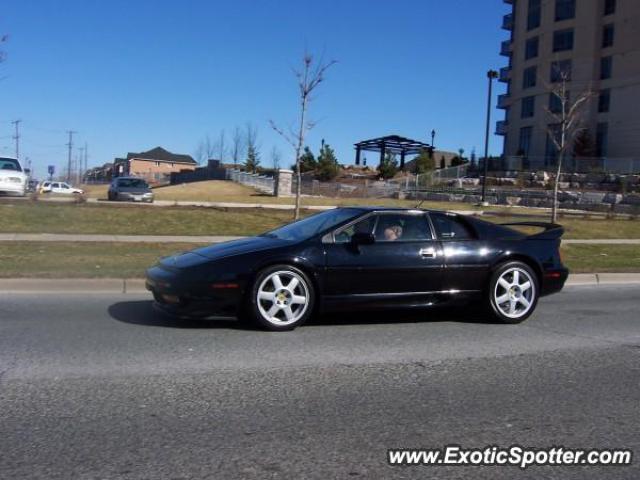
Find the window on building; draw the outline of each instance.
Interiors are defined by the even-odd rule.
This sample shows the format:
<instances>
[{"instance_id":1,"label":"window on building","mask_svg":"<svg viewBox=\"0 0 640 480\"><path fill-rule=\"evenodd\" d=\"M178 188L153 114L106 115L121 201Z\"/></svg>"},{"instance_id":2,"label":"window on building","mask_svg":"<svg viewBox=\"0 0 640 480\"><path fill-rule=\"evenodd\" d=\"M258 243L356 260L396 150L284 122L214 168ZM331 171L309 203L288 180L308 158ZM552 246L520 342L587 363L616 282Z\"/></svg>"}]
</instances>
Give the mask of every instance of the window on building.
<instances>
[{"instance_id":1,"label":"window on building","mask_svg":"<svg viewBox=\"0 0 640 480\"><path fill-rule=\"evenodd\" d=\"M158 161L156 161L155 164L156 167L159 167L160 166L160 162Z\"/></svg>"},{"instance_id":2,"label":"window on building","mask_svg":"<svg viewBox=\"0 0 640 480\"><path fill-rule=\"evenodd\" d=\"M560 96L555 93L549 93L549 103L548 108L551 113L558 114L562 113L562 104ZM567 102L570 101L570 92L565 92Z\"/></svg>"},{"instance_id":3,"label":"window on building","mask_svg":"<svg viewBox=\"0 0 640 480\"><path fill-rule=\"evenodd\" d=\"M555 20L560 21L574 18L575 16L576 0L556 0L555 5Z\"/></svg>"},{"instance_id":4,"label":"window on building","mask_svg":"<svg viewBox=\"0 0 640 480\"><path fill-rule=\"evenodd\" d=\"M521 102L521 118L529 118L534 116L535 112L535 96L531 96L527 97L524 97Z\"/></svg>"},{"instance_id":5,"label":"window on building","mask_svg":"<svg viewBox=\"0 0 640 480\"><path fill-rule=\"evenodd\" d=\"M613 46L614 40L614 25L612 24L608 24L603 27L602 42L602 48L605 48Z\"/></svg>"},{"instance_id":6,"label":"window on building","mask_svg":"<svg viewBox=\"0 0 640 480\"><path fill-rule=\"evenodd\" d=\"M519 139L518 154L523 156L528 157L531 143L533 127L521 127L519 134L520 134Z\"/></svg>"},{"instance_id":7,"label":"window on building","mask_svg":"<svg viewBox=\"0 0 640 480\"><path fill-rule=\"evenodd\" d=\"M539 27L541 20L541 0L529 0L528 7L527 26L527 30L531 30Z\"/></svg>"},{"instance_id":8,"label":"window on building","mask_svg":"<svg viewBox=\"0 0 640 480\"><path fill-rule=\"evenodd\" d=\"M574 39L574 29L566 29L564 30L555 31L553 35L553 52L565 51L573 49Z\"/></svg>"},{"instance_id":9,"label":"window on building","mask_svg":"<svg viewBox=\"0 0 640 480\"><path fill-rule=\"evenodd\" d=\"M536 84L537 70L537 66L532 66L527 68L523 72L523 89L534 87Z\"/></svg>"},{"instance_id":10,"label":"window on building","mask_svg":"<svg viewBox=\"0 0 640 480\"><path fill-rule=\"evenodd\" d=\"M572 61L569 59L565 60L551 62L550 77L550 81L554 83L559 82L564 80L571 81L572 69Z\"/></svg>"},{"instance_id":11,"label":"window on building","mask_svg":"<svg viewBox=\"0 0 640 480\"><path fill-rule=\"evenodd\" d=\"M598 123L596 129L596 155L599 157L606 157L608 153L608 123Z\"/></svg>"},{"instance_id":12,"label":"window on building","mask_svg":"<svg viewBox=\"0 0 640 480\"><path fill-rule=\"evenodd\" d=\"M598 101L598 113L604 113L609 112L610 106L610 89L605 89L600 91Z\"/></svg>"},{"instance_id":13,"label":"window on building","mask_svg":"<svg viewBox=\"0 0 640 480\"><path fill-rule=\"evenodd\" d=\"M605 0L604 7L604 15L610 15L614 13L615 13L616 7L616 0Z\"/></svg>"},{"instance_id":14,"label":"window on building","mask_svg":"<svg viewBox=\"0 0 640 480\"><path fill-rule=\"evenodd\" d=\"M531 38L526 41L525 48L525 61L537 57L539 53L539 37L536 36Z\"/></svg>"},{"instance_id":15,"label":"window on building","mask_svg":"<svg viewBox=\"0 0 640 480\"><path fill-rule=\"evenodd\" d=\"M612 74L612 59L611 55L606 57L601 57L600 79L604 80L607 79L611 78Z\"/></svg>"}]
</instances>

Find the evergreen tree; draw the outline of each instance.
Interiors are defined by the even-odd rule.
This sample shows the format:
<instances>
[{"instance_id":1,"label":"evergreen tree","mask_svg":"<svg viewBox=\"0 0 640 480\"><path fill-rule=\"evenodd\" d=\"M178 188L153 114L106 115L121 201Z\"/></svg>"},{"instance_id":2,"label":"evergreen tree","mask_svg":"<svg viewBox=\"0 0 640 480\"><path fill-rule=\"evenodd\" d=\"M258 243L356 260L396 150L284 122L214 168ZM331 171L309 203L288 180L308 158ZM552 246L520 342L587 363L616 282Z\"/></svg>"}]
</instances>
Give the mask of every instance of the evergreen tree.
<instances>
[{"instance_id":1,"label":"evergreen tree","mask_svg":"<svg viewBox=\"0 0 640 480\"><path fill-rule=\"evenodd\" d=\"M314 155L308 146L304 148L303 154L300 157L300 169L301 173L307 172L311 172L316 170L318 166L318 162L316 160ZM296 167L294 163L291 169L295 171Z\"/></svg>"},{"instance_id":2,"label":"evergreen tree","mask_svg":"<svg viewBox=\"0 0 640 480\"><path fill-rule=\"evenodd\" d=\"M596 156L596 147L588 129L583 129L577 134L574 140L573 147L573 156L587 158Z\"/></svg>"},{"instance_id":3,"label":"evergreen tree","mask_svg":"<svg viewBox=\"0 0 640 480\"><path fill-rule=\"evenodd\" d=\"M398 163L396 157L396 155L388 151L381 163L378 167L378 171L381 177L386 180L395 176L398 171Z\"/></svg>"},{"instance_id":4,"label":"evergreen tree","mask_svg":"<svg viewBox=\"0 0 640 480\"><path fill-rule=\"evenodd\" d=\"M252 173L256 172L260 164L259 154L256 148L253 144L250 144L247 149L247 157L245 161L245 171Z\"/></svg>"},{"instance_id":5,"label":"evergreen tree","mask_svg":"<svg viewBox=\"0 0 640 480\"><path fill-rule=\"evenodd\" d=\"M339 171L339 167L337 159L333 150L327 143L322 148L318 157L316 170L318 179L324 181L332 180L337 177Z\"/></svg>"},{"instance_id":6,"label":"evergreen tree","mask_svg":"<svg viewBox=\"0 0 640 480\"><path fill-rule=\"evenodd\" d=\"M415 159L415 174L422 174L431 171L435 170L435 162L428 149L423 149L420 153Z\"/></svg>"}]
</instances>

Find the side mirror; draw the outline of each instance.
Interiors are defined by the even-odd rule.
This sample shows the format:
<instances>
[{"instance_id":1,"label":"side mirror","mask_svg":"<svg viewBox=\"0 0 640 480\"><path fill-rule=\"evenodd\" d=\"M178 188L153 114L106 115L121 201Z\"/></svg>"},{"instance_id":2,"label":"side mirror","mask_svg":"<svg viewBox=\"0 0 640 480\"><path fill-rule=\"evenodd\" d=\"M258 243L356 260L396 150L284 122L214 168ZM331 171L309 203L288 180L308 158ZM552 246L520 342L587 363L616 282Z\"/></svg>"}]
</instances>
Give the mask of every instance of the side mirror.
<instances>
[{"instance_id":1,"label":"side mirror","mask_svg":"<svg viewBox=\"0 0 640 480\"><path fill-rule=\"evenodd\" d=\"M369 233L355 233L351 238L351 243L354 245L369 245L375 243L375 238L373 234Z\"/></svg>"}]
</instances>

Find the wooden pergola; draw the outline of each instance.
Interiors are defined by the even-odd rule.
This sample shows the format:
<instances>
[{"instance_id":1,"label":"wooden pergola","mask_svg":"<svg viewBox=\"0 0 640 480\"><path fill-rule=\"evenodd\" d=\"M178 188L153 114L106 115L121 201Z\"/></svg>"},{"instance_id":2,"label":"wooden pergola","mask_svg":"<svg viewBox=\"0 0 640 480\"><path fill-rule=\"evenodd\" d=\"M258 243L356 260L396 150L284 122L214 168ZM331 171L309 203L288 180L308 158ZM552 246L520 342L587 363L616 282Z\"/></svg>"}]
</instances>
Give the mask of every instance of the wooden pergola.
<instances>
[{"instance_id":1,"label":"wooden pergola","mask_svg":"<svg viewBox=\"0 0 640 480\"><path fill-rule=\"evenodd\" d=\"M355 144L356 153L355 164L360 165L360 156L362 151L371 151L380 153L380 162L381 164L387 152L391 152L400 156L400 168L404 169L405 159L406 155L414 155L418 154L423 150L431 151L432 145L396 135L388 135L390 136L381 137L362 141Z\"/></svg>"}]
</instances>

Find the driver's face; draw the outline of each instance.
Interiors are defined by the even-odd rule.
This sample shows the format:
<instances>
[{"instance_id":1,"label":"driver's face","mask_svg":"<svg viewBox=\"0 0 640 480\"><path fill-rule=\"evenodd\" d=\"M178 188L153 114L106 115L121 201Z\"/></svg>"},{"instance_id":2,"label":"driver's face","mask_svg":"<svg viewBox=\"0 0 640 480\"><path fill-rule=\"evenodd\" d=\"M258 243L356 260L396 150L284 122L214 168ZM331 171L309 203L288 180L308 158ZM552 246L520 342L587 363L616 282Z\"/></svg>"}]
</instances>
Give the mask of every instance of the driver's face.
<instances>
[{"instance_id":1,"label":"driver's face","mask_svg":"<svg viewBox=\"0 0 640 480\"><path fill-rule=\"evenodd\" d=\"M384 236L385 240L390 241L394 241L398 239L402 234L402 227L398 225L388 226L384 231Z\"/></svg>"}]
</instances>

